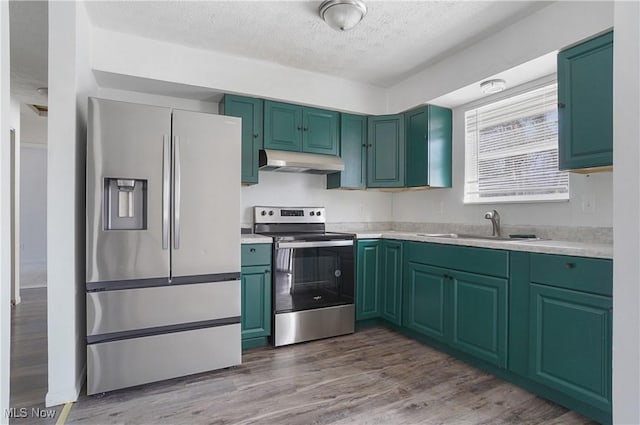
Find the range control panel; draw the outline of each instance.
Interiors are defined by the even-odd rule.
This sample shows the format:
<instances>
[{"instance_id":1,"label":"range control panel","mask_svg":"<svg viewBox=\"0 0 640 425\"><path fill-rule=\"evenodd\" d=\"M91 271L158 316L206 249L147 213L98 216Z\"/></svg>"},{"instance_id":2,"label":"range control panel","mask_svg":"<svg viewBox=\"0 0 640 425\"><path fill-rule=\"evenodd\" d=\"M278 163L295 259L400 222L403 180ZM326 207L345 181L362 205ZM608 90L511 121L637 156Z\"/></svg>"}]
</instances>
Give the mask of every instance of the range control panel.
<instances>
[{"instance_id":1,"label":"range control panel","mask_svg":"<svg viewBox=\"0 0 640 425\"><path fill-rule=\"evenodd\" d=\"M254 209L254 223L325 223L326 219L325 211L325 207L274 207L256 206Z\"/></svg>"}]
</instances>

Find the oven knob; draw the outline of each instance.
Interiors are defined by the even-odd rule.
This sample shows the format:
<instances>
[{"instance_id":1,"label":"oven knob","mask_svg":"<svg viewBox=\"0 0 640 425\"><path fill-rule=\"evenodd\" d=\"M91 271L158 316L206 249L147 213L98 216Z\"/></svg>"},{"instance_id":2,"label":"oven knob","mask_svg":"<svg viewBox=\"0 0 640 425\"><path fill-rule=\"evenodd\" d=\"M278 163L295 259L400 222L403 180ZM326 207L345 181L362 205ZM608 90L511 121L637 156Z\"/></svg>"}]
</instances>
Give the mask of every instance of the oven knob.
<instances>
[{"instance_id":1,"label":"oven knob","mask_svg":"<svg viewBox=\"0 0 640 425\"><path fill-rule=\"evenodd\" d=\"M314 216L314 212L312 211L308 214L310 214L310 216Z\"/></svg>"},{"instance_id":2,"label":"oven knob","mask_svg":"<svg viewBox=\"0 0 640 425\"><path fill-rule=\"evenodd\" d=\"M321 216L321 211L317 211L316 214L316 216Z\"/></svg>"},{"instance_id":3,"label":"oven knob","mask_svg":"<svg viewBox=\"0 0 640 425\"><path fill-rule=\"evenodd\" d=\"M270 212L269 210L269 216L273 216L274 214L275 213L271 210Z\"/></svg>"},{"instance_id":4,"label":"oven knob","mask_svg":"<svg viewBox=\"0 0 640 425\"><path fill-rule=\"evenodd\" d=\"M264 209L262 212L261 210L261 215L264 216L266 215L266 211Z\"/></svg>"}]
</instances>

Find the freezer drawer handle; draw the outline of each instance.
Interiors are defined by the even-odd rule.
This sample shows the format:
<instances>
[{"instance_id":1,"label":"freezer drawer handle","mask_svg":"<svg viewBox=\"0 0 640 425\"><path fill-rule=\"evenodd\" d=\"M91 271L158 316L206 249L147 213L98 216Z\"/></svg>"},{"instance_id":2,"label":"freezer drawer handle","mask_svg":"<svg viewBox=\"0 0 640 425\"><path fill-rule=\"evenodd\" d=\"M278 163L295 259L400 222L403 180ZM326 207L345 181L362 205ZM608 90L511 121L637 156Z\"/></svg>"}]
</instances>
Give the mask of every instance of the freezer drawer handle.
<instances>
[{"instance_id":1,"label":"freezer drawer handle","mask_svg":"<svg viewBox=\"0 0 640 425\"><path fill-rule=\"evenodd\" d=\"M176 136L174 136L173 150L174 170L174 183L173 210L174 226L173 239L174 249L180 249L180 214L181 192L181 174L180 143L180 139Z\"/></svg>"},{"instance_id":2,"label":"freezer drawer handle","mask_svg":"<svg viewBox=\"0 0 640 425\"><path fill-rule=\"evenodd\" d=\"M162 194L162 249L165 250L169 248L169 231L170 221L169 217L170 213L170 155L169 136L164 134L163 139L163 171Z\"/></svg>"}]
</instances>

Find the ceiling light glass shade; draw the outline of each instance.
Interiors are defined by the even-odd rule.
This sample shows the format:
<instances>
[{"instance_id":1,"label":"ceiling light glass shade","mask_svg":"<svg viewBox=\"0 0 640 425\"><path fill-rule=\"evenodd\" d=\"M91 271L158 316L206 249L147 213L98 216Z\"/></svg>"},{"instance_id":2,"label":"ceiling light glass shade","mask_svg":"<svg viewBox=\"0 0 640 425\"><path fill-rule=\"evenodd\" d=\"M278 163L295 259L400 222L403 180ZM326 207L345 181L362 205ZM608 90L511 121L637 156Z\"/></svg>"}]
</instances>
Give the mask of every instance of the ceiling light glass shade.
<instances>
[{"instance_id":1,"label":"ceiling light glass shade","mask_svg":"<svg viewBox=\"0 0 640 425\"><path fill-rule=\"evenodd\" d=\"M480 84L480 88L483 94L491 94L500 92L506 89L506 81L502 79L493 79L484 81Z\"/></svg>"},{"instance_id":2,"label":"ceiling light glass shade","mask_svg":"<svg viewBox=\"0 0 640 425\"><path fill-rule=\"evenodd\" d=\"M363 1L357 0L330 0L323 2L320 8L320 15L327 24L334 29L341 31L346 31L351 29L359 23L367 13L367 8Z\"/></svg>"}]
</instances>

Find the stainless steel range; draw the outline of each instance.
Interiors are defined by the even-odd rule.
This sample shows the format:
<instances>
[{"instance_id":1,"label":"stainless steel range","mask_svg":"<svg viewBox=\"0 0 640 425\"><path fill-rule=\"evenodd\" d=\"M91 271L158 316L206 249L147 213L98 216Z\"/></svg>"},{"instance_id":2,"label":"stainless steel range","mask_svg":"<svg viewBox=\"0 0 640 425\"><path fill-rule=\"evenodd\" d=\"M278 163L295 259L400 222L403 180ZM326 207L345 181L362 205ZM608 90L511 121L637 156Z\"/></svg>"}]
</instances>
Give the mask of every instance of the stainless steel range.
<instances>
[{"instance_id":1,"label":"stainless steel range","mask_svg":"<svg viewBox=\"0 0 640 425\"><path fill-rule=\"evenodd\" d=\"M353 235L325 231L326 216L324 207L254 207L254 232L274 237L273 295L273 333L272 342L274 347L355 332L355 272Z\"/></svg>"}]
</instances>

